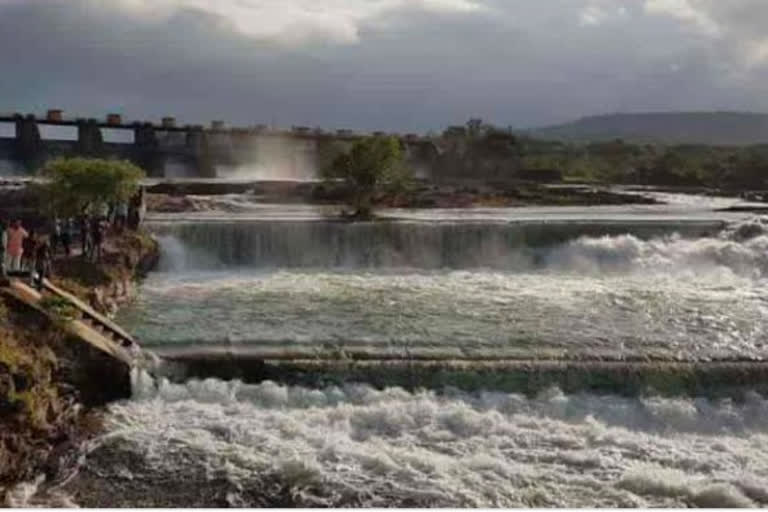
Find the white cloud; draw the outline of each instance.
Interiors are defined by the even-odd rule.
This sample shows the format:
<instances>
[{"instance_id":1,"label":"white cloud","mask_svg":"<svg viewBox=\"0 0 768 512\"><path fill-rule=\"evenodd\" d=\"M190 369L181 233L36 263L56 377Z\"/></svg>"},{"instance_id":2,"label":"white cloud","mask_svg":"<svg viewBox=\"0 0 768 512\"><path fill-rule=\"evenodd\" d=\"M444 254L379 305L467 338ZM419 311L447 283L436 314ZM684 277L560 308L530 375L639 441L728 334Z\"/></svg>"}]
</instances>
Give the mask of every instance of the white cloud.
<instances>
[{"instance_id":1,"label":"white cloud","mask_svg":"<svg viewBox=\"0 0 768 512\"><path fill-rule=\"evenodd\" d=\"M606 13L600 7L593 5L588 5L580 14L580 23L585 26L594 26L599 25L603 22L606 17Z\"/></svg>"},{"instance_id":2,"label":"white cloud","mask_svg":"<svg viewBox=\"0 0 768 512\"><path fill-rule=\"evenodd\" d=\"M728 58L737 61L748 70L768 64L768 35L764 29L768 24L768 1L764 0L645 0L644 7L647 14L672 17L695 28L698 32L719 41L722 50L728 54Z\"/></svg>"},{"instance_id":3,"label":"white cloud","mask_svg":"<svg viewBox=\"0 0 768 512\"><path fill-rule=\"evenodd\" d=\"M592 0L583 8L579 14L579 24L583 26L599 26L609 21L624 18L628 15L626 7L619 5L614 1L608 2L604 0Z\"/></svg>"},{"instance_id":4,"label":"white cloud","mask_svg":"<svg viewBox=\"0 0 768 512\"><path fill-rule=\"evenodd\" d=\"M646 0L644 6L646 12L650 14L669 16L691 24L707 35L716 36L720 35L721 29L717 22L711 17L709 12L698 4L693 4L688 0Z\"/></svg>"},{"instance_id":5,"label":"white cloud","mask_svg":"<svg viewBox=\"0 0 768 512\"><path fill-rule=\"evenodd\" d=\"M337 43L353 43L358 41L358 32L362 24L387 12L400 9L417 9L429 12L472 12L484 8L475 0L325 0L321 2L312 0L118 0L119 5L141 15L166 19L182 10L193 10L218 16L244 35L253 38L292 44L321 40Z\"/></svg>"}]
</instances>

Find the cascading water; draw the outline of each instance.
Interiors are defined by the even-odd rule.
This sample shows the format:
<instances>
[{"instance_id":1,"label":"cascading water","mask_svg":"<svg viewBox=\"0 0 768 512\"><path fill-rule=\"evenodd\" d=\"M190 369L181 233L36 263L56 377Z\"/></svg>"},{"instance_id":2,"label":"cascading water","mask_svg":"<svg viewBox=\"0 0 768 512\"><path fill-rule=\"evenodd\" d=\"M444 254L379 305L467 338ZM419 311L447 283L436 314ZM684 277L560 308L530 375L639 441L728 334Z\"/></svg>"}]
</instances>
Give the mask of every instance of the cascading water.
<instances>
[{"instance_id":1,"label":"cascading water","mask_svg":"<svg viewBox=\"0 0 768 512\"><path fill-rule=\"evenodd\" d=\"M765 476L768 472L768 403L756 394L748 395L743 403L658 397L626 398L588 395L566 395L553 388L535 397L489 391L477 393L421 391L409 392L399 388L375 389L362 383L311 389L264 382L256 385L210 380L173 384L136 374L137 398L111 406L106 420L110 435L103 437L69 490L78 493L81 506L108 503L114 506L292 506L615 507L660 506L744 507L768 504Z\"/></svg>"},{"instance_id":2,"label":"cascading water","mask_svg":"<svg viewBox=\"0 0 768 512\"><path fill-rule=\"evenodd\" d=\"M286 352L313 357L364 352L370 355L396 352L464 358L561 356L585 358L634 355L676 359L763 358L768 302L764 272L768 271L768 237L762 219L724 227L710 224L667 225L511 224L272 222L179 224L154 226L163 248L162 268L145 282L137 305L123 311L121 320L150 348L239 346L269 354ZM768 406L763 398L747 390L743 401L645 395L631 398L549 390L529 397L492 388L471 392L448 389L401 389L390 384L377 389L364 382L302 386L266 381L256 384L210 379L174 383L136 371L134 400L110 406L106 421L109 433L95 445L78 477L67 487L81 505L334 506L768 506Z\"/></svg>"},{"instance_id":3,"label":"cascading water","mask_svg":"<svg viewBox=\"0 0 768 512\"><path fill-rule=\"evenodd\" d=\"M511 224L389 222L353 224L332 222L229 222L155 226L163 248L162 269L145 283L140 301L123 312L120 320L131 326L145 344L160 349L232 345L263 353L314 357L329 350L368 354L401 352L428 357L530 357L577 355L581 357L762 358L768 354L762 340L768 326L763 276L768 267L768 241L759 221L726 228L706 222L673 225L564 223Z\"/></svg>"},{"instance_id":4,"label":"cascading water","mask_svg":"<svg viewBox=\"0 0 768 512\"><path fill-rule=\"evenodd\" d=\"M576 239L618 236L631 232L634 237L645 240L673 233L692 238L717 231L721 226L717 223L693 223L673 226L647 223L458 223L394 222L356 223L318 221L310 222L259 222L216 222L159 224L154 227L164 247L163 270L178 272L189 270L207 270L237 267L250 268L381 268L459 269L480 267L517 270L531 265L545 263L548 252Z\"/></svg>"}]
</instances>

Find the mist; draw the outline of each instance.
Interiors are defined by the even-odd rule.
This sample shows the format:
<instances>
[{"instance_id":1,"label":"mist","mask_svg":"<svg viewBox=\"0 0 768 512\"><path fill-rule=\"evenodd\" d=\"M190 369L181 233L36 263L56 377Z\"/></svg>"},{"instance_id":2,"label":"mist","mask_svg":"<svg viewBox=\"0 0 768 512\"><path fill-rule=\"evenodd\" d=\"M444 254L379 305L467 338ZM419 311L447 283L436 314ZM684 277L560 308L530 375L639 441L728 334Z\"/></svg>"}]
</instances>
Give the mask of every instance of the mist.
<instances>
[{"instance_id":1,"label":"mist","mask_svg":"<svg viewBox=\"0 0 768 512\"><path fill-rule=\"evenodd\" d=\"M308 181L317 180L319 176L317 165L317 153L314 142L293 138L271 137L256 137L252 143L245 149L232 150L246 163L235 165L216 165L216 171L219 178L238 180L267 180ZM211 143L216 144L212 139Z\"/></svg>"}]
</instances>

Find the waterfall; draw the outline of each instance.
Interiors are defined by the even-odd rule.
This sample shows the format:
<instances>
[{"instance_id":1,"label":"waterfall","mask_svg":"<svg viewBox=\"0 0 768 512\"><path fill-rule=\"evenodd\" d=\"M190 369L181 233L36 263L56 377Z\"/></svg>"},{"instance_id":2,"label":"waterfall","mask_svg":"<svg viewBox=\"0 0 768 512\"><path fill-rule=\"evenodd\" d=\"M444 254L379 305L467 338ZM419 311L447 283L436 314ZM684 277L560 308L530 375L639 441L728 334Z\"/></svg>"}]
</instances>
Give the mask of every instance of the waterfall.
<instances>
[{"instance_id":1,"label":"waterfall","mask_svg":"<svg viewBox=\"0 0 768 512\"><path fill-rule=\"evenodd\" d=\"M157 223L153 227L163 246L164 252L161 268L168 271L220 269L230 267L271 267L294 268L326 267L375 268L383 267L440 268L469 268L482 267L512 269L545 261L551 248L582 238L596 238L630 233L641 241L674 233L693 238L717 231L721 226L713 223L666 225L647 223L628 224L554 223L490 223L388 222L352 223L336 222L250 221L235 222Z\"/></svg>"}]
</instances>

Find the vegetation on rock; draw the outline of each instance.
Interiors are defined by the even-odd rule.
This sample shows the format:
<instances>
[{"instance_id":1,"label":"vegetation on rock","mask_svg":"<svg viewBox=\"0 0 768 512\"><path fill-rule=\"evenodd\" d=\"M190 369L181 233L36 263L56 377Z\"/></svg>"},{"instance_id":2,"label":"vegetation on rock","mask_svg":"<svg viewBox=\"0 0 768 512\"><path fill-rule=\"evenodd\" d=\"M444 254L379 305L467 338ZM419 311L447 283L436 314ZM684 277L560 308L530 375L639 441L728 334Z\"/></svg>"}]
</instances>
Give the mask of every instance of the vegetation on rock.
<instances>
[{"instance_id":1,"label":"vegetation on rock","mask_svg":"<svg viewBox=\"0 0 768 512\"><path fill-rule=\"evenodd\" d=\"M396 190L404 187L410 177L410 172L403 163L403 157L399 141L393 137L368 137L355 143L349 151L342 153L335 157L330 165L322 170L324 177L329 180L338 179L342 180L347 186L346 200L353 209L355 218L371 218L375 194L387 190Z\"/></svg>"},{"instance_id":2,"label":"vegetation on rock","mask_svg":"<svg viewBox=\"0 0 768 512\"><path fill-rule=\"evenodd\" d=\"M64 297L49 295L51 296L45 296L40 302L40 307L55 319L57 322L64 323L68 322L77 318L79 314L79 310L69 301L63 298Z\"/></svg>"},{"instance_id":3,"label":"vegetation on rock","mask_svg":"<svg viewBox=\"0 0 768 512\"><path fill-rule=\"evenodd\" d=\"M39 325L33 330L19 327L17 317L20 313L12 313L4 302L0 300L0 484L31 476L29 472L37 464L41 463L43 455L40 450L39 438L51 434L55 429L50 424L65 407L65 400L53 379L59 363L51 347L55 341L48 329L41 329Z\"/></svg>"}]
</instances>

